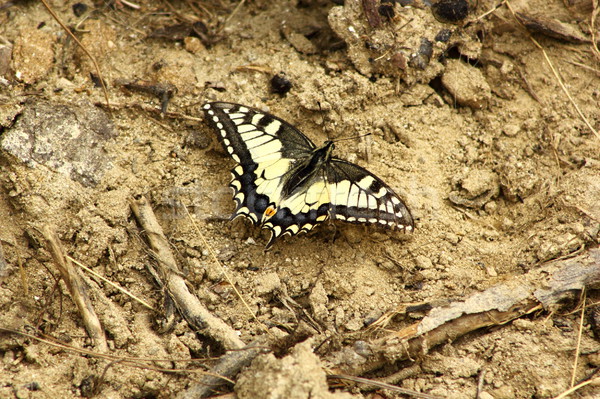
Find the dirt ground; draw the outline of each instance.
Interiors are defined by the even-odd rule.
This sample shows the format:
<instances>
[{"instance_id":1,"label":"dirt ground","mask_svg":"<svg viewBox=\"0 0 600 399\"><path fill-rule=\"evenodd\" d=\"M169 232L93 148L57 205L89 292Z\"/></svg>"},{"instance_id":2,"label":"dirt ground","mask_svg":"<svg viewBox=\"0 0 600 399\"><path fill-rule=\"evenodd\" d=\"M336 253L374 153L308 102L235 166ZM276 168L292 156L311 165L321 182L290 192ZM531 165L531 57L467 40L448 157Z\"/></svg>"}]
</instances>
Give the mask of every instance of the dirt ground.
<instances>
[{"instance_id":1,"label":"dirt ground","mask_svg":"<svg viewBox=\"0 0 600 399\"><path fill-rule=\"evenodd\" d=\"M416 322L425 312L397 313L381 331L365 333L368 325L408 304L441 305L466 298L539 267L549 261L582 253L599 245L600 213L600 54L591 42L592 1L512 1L515 13L491 0L471 2L468 15L457 15L417 0L396 2L391 16L378 0L335 2L311 0L200 1L74 2L53 1L49 4L98 62L101 78L86 53L75 44L39 1L4 2L0 11L0 239L0 328L31 334L27 336L0 330L0 398L173 398L201 377L197 372L174 373L157 368L206 369L212 362L184 360L221 356L224 351L178 318L166 332L158 327L166 300L146 266L155 262L129 207L129 199L143 195L150 200L192 291L246 343L269 330L272 336L290 339L287 346L258 358L219 393L235 392L238 398L397 398L402 394L360 385L327 387L324 374L339 369L331 354ZM269 236L242 220L228 221L234 206L228 186L233 161L212 143L214 134L202 120L201 104L216 100L235 102L268 111L294 124L314 141L372 135L338 142L335 155L364 166L387 182L406 202L416 221L415 233L407 235L366 226L325 223L309 234L283 238L268 253L263 250ZM571 304L539 311L507 324L468 334L409 361L392 363L364 377L383 377L413 367L396 385L443 398L473 398L495 399L556 397L571 386L576 352L575 385L600 368L600 345L590 313L585 313L580 335L579 291ZM55 339L76 348L95 351L41 233L47 225L57 233L68 255L152 305L158 312L151 311L96 277L88 277L94 306L107 333L109 354L149 359L152 369L53 346L32 337ZM569 397L600 398L600 386L596 381L576 391ZM288 93L274 93L270 80L278 73L292 84ZM586 302L591 313L600 298L598 291L588 290ZM215 251L232 282L213 260L207 245ZM100 78L106 83L111 108L108 112ZM191 213L207 243L201 238L182 206ZM530 27L531 37L515 18L516 14ZM166 115L159 110L169 97ZM233 283L249 307L234 292Z\"/></svg>"}]
</instances>

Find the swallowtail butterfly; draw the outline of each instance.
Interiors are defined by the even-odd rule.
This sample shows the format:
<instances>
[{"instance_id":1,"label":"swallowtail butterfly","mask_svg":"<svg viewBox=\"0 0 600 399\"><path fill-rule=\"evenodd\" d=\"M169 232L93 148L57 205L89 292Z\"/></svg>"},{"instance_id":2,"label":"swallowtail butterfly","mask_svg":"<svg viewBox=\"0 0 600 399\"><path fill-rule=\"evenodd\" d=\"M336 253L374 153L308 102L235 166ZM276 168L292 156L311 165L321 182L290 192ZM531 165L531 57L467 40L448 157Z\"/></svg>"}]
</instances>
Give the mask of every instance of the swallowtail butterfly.
<instances>
[{"instance_id":1,"label":"swallowtail butterfly","mask_svg":"<svg viewBox=\"0 0 600 399\"><path fill-rule=\"evenodd\" d=\"M413 218L403 201L380 179L362 167L333 156L334 142L326 141L320 148L293 126L283 120L272 115L246 106L231 103L216 102L203 105L207 121L218 132L218 137L224 148L237 164L232 170L232 179L230 185L234 192L234 199L237 206L233 218L244 216L250 219L254 224L270 230L272 234L266 248L270 248L277 238L285 234L292 235L312 230L315 226L329 219L341 220L354 223L369 223L410 232L414 227Z\"/></svg>"}]
</instances>

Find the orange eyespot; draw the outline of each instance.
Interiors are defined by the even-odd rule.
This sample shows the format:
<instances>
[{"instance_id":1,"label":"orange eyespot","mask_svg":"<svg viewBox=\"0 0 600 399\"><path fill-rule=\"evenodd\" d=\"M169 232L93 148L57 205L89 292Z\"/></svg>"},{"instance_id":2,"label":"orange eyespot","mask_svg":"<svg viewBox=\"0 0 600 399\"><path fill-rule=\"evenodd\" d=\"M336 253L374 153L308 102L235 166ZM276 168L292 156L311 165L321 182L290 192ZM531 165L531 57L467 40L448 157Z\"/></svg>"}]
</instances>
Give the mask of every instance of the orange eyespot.
<instances>
[{"instance_id":1,"label":"orange eyespot","mask_svg":"<svg viewBox=\"0 0 600 399\"><path fill-rule=\"evenodd\" d=\"M272 206L269 206L265 211L265 216L270 217L274 216L276 213L276 208Z\"/></svg>"}]
</instances>

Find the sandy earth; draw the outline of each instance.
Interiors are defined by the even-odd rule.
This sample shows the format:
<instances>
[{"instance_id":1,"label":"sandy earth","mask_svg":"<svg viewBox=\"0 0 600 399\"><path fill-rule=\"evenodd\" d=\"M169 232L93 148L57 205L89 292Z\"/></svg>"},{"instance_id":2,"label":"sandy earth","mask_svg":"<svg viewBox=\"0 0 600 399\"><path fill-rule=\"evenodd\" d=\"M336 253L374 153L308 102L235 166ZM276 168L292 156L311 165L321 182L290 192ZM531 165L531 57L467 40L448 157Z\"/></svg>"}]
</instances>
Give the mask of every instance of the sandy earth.
<instances>
[{"instance_id":1,"label":"sandy earth","mask_svg":"<svg viewBox=\"0 0 600 399\"><path fill-rule=\"evenodd\" d=\"M335 394L326 389L325 370L329 355L383 314L407 303L442 303L463 298L541 266L545 262L598 246L600 226L600 141L571 105L543 54L504 6L478 20L496 1L477 1L466 20L454 25L434 18L429 7L417 2L414 7L395 6L395 18L364 16L360 1L340 6L324 1L257 1L245 2L228 20L238 2L219 1L139 2L139 11L122 4L87 3L92 14L76 17L72 2L52 1L53 8L97 59L112 105L112 116L106 112L102 90L89 78L95 67L38 2L19 2L0 10L0 239L6 263L0 262L0 327L56 338L76 348L94 349L42 238L44 225L55 229L69 255L161 310L164 296L145 266L153 261L129 208L128 199L144 194L152 203L194 292L247 342L264 332L226 281L180 204L184 203L257 318L274 334L282 337L296 330L301 317L279 299L286 292L318 324L303 336L311 339L276 356L266 355L238 377L234 388L240 398L401 397L389 391L339 387ZM310 234L284 238L265 254L267 235L242 220L227 221L234 208L227 185L232 161L210 143L214 134L202 121L201 104L216 100L237 102L269 111L297 126L314 142L373 133L337 144L336 155L362 165L381 177L405 200L416 220L416 233L407 236L370 227L326 223ZM421 367L398 384L402 387L448 398L473 398L483 369L482 398L551 398L570 387L580 314L573 302L563 308L543 311L509 324L463 337L410 362L388 365L377 377L417 364ZM0 332L0 398L102 397L163 398L174 396L200 377L193 373L174 374L139 368L57 348L25 336ZM160 313L153 313L98 279L90 280L104 295L93 302L109 337L109 351L117 356L186 359L221 355L221 350L193 333L183 320L166 333L156 328ZM588 40L591 9L535 0L512 2L514 10L559 21L578 35L572 41L535 34L590 126L600 130L600 60ZM575 381L581 381L600 367L600 344L585 317ZM160 97L123 88L120 83L135 80L174 85L176 93L168 104L169 117L159 115ZM281 71L293 85L284 97L271 91L270 78ZM398 330L423 314L396 316L386 328ZM600 398L600 386L591 384L571 397ZM178 36L163 28L185 22L188 30ZM155 362L160 368L189 367L184 362ZM208 30L194 34L190 24L200 20ZM587 304L598 303L598 291L587 292ZM448 40L435 41L442 30L452 32ZM91 389L93 378L102 378L96 392Z\"/></svg>"}]
</instances>

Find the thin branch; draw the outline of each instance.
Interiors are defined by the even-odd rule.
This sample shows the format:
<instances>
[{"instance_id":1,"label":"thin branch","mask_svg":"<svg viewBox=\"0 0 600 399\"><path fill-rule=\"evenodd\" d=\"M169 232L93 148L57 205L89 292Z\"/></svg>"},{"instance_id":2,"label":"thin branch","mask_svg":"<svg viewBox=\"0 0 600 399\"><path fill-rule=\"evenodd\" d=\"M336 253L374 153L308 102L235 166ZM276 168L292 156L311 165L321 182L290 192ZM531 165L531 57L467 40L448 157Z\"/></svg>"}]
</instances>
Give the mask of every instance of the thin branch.
<instances>
[{"instance_id":1,"label":"thin branch","mask_svg":"<svg viewBox=\"0 0 600 399\"><path fill-rule=\"evenodd\" d=\"M582 300L581 313L578 331L577 342L576 346L571 379L570 387L574 387L575 383L577 368L579 357L581 345L581 341L583 333L584 320L586 305L586 292L584 288L581 294Z\"/></svg>"},{"instance_id":2,"label":"thin branch","mask_svg":"<svg viewBox=\"0 0 600 399\"><path fill-rule=\"evenodd\" d=\"M108 347L105 335L103 329L89 297L85 286L80 276L64 252L59 240L51 229L47 226L44 227L43 233L55 263L71 295L72 299L76 305L83 320L87 332L90 337L99 351L104 352L108 351Z\"/></svg>"}]
</instances>

